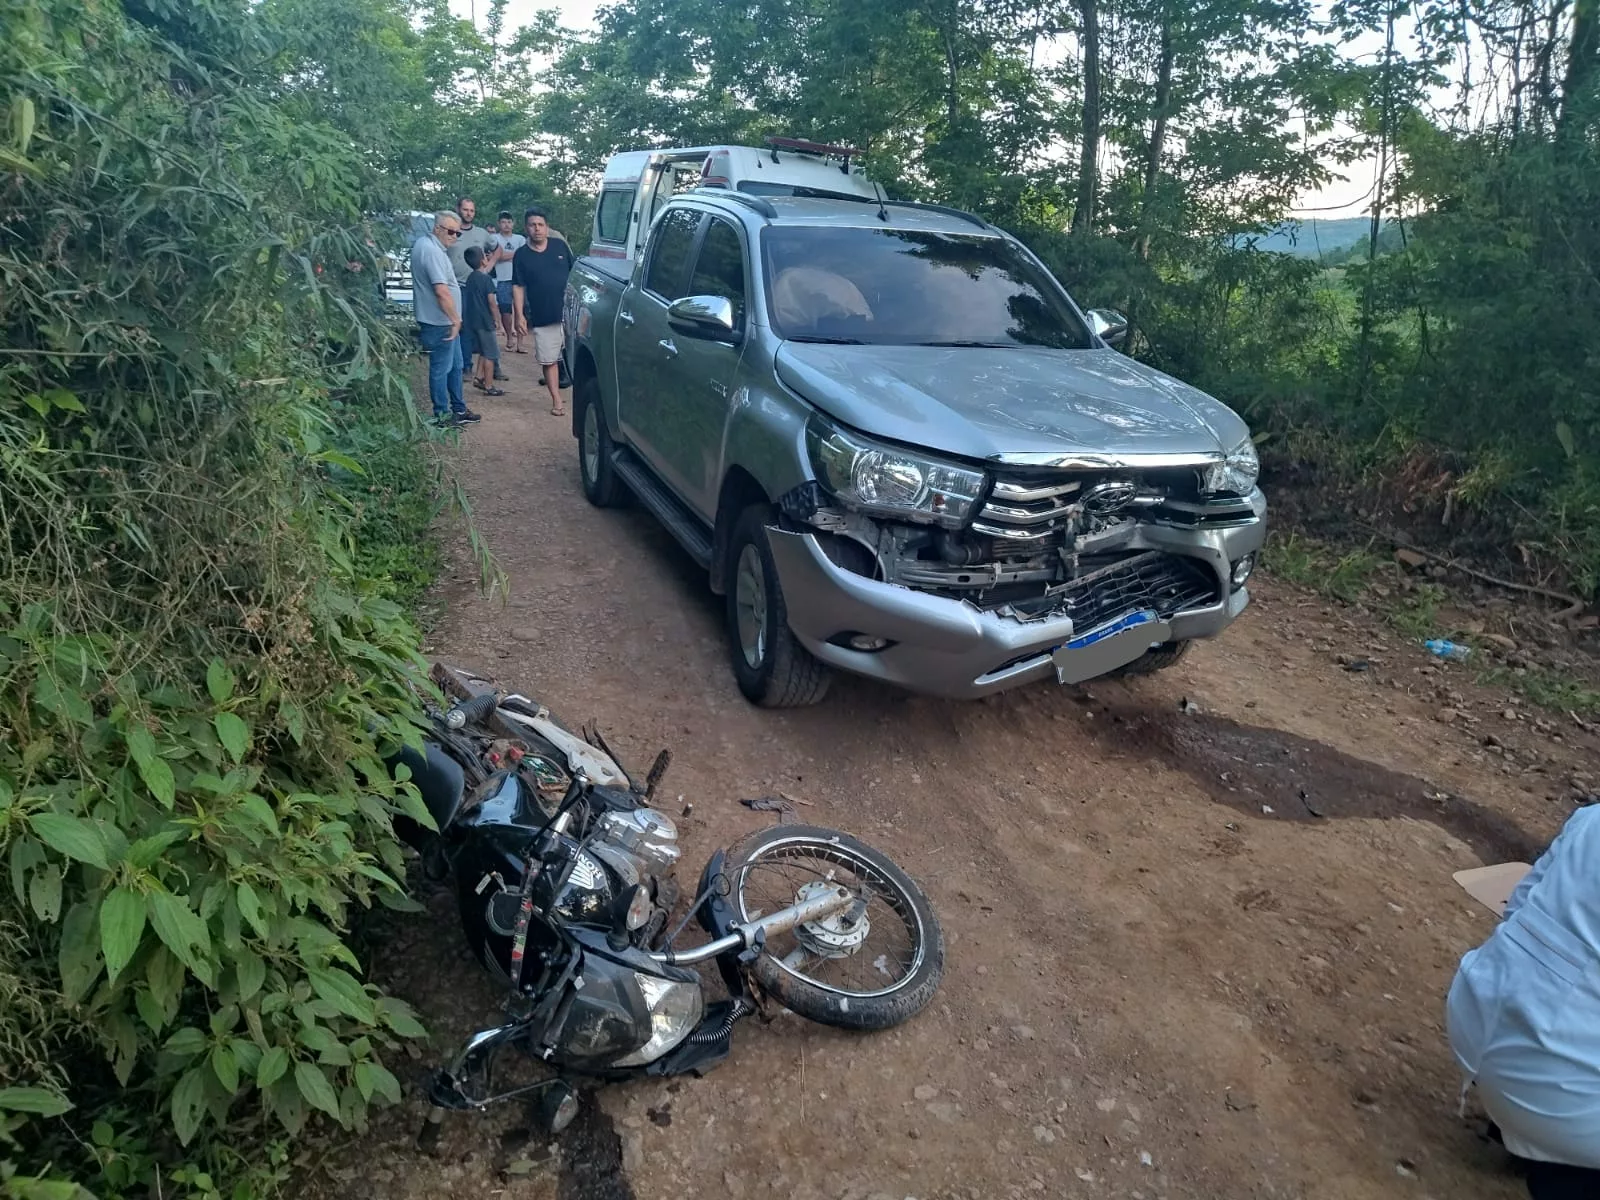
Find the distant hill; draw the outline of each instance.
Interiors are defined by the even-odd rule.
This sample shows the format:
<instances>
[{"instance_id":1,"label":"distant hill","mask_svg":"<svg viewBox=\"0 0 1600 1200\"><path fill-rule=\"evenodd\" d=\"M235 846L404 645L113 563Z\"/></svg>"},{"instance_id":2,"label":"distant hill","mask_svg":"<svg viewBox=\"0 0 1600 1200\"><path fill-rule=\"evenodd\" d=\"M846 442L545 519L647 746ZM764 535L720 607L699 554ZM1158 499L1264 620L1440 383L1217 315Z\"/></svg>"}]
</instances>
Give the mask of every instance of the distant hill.
<instances>
[{"instance_id":1,"label":"distant hill","mask_svg":"<svg viewBox=\"0 0 1600 1200\"><path fill-rule=\"evenodd\" d=\"M1370 220L1367 216L1331 219L1315 218L1287 221L1271 232L1263 235L1239 235L1237 240L1241 243L1252 240L1258 249L1308 258L1324 257L1362 242L1370 231Z\"/></svg>"}]
</instances>

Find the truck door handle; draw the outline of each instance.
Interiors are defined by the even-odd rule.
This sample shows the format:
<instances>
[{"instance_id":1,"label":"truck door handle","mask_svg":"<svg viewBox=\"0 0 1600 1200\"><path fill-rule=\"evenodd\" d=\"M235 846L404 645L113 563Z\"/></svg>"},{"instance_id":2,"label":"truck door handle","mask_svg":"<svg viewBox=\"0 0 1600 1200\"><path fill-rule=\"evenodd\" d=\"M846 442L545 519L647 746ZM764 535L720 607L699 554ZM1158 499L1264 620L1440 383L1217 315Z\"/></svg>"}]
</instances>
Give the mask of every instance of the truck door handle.
<instances>
[{"instance_id":1,"label":"truck door handle","mask_svg":"<svg viewBox=\"0 0 1600 1200\"><path fill-rule=\"evenodd\" d=\"M618 320L629 325L634 325L634 319L629 311L623 310L618 313Z\"/></svg>"},{"instance_id":2,"label":"truck door handle","mask_svg":"<svg viewBox=\"0 0 1600 1200\"><path fill-rule=\"evenodd\" d=\"M657 344L667 353L668 357L676 357L678 353L676 346L671 339L661 339Z\"/></svg>"}]
</instances>

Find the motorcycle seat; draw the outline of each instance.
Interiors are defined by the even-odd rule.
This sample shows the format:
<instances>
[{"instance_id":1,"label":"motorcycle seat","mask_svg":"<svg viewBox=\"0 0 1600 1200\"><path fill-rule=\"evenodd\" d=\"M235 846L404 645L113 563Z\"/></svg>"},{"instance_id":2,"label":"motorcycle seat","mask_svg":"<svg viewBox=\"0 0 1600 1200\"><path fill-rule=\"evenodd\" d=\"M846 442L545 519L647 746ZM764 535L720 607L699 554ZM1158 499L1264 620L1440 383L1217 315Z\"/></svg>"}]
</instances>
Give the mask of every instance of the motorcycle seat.
<instances>
[{"instance_id":1,"label":"motorcycle seat","mask_svg":"<svg viewBox=\"0 0 1600 1200\"><path fill-rule=\"evenodd\" d=\"M465 793L465 778L462 768L437 745L427 742L425 756L408 746L402 748L390 763L391 769L399 762L406 765L438 830L442 832L454 821L461 809Z\"/></svg>"}]
</instances>

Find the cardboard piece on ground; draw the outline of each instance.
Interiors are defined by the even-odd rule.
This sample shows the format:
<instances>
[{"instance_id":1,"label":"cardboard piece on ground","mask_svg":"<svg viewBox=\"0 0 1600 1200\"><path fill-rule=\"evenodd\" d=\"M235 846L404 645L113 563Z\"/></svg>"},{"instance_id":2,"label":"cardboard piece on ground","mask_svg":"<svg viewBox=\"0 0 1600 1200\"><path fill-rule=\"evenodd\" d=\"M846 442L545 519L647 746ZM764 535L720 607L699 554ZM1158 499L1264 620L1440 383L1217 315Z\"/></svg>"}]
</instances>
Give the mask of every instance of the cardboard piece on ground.
<instances>
[{"instance_id":1,"label":"cardboard piece on ground","mask_svg":"<svg viewBox=\"0 0 1600 1200\"><path fill-rule=\"evenodd\" d=\"M1499 915L1503 914L1507 901L1517 885L1530 869L1530 865L1522 862L1509 862L1454 872L1453 879L1475 899Z\"/></svg>"}]
</instances>

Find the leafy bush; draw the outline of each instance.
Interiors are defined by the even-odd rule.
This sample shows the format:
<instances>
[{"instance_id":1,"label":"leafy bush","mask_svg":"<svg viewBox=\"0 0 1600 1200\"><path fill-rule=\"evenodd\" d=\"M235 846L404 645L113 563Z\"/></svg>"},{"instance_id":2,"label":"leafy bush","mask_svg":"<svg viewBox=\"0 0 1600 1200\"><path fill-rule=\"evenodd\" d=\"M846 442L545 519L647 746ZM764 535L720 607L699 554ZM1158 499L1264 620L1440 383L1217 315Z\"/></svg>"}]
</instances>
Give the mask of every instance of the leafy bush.
<instances>
[{"instance_id":1,"label":"leafy bush","mask_svg":"<svg viewBox=\"0 0 1600 1200\"><path fill-rule=\"evenodd\" d=\"M316 1111L349 1127L400 1092L384 1058L423 1030L405 1006L365 982L344 938L352 913L375 902L404 906L395 814L427 818L413 787L392 782L381 755L415 735L416 635L403 606L425 586L435 564L424 531L431 512L399 346L377 318L375 263L362 229L348 139L282 112L251 8L239 3L122 6L64 0L0 0L9 145L1 144L0 388L0 725L0 1196L215 1194Z\"/></svg>"}]
</instances>

